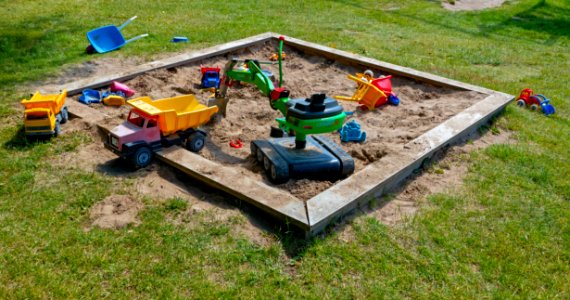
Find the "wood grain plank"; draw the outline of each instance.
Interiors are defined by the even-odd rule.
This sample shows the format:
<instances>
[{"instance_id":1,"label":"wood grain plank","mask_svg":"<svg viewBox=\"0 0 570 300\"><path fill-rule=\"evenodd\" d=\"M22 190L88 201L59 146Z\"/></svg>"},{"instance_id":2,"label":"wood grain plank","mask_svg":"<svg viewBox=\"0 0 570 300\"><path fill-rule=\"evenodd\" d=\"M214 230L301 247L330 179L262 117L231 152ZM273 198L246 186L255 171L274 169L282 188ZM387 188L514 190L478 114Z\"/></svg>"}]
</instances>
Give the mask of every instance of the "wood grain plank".
<instances>
[{"instance_id":1,"label":"wood grain plank","mask_svg":"<svg viewBox=\"0 0 570 300\"><path fill-rule=\"evenodd\" d=\"M177 146L173 146L157 152L157 157L164 162L184 172L190 176L211 186L227 193L239 199L254 205L261 209L282 220L286 220L305 230L309 230L304 203L303 201L285 192L272 187L254 178L249 177L244 171L237 168L228 167L204 158L183 148Z\"/></svg>"}]
</instances>

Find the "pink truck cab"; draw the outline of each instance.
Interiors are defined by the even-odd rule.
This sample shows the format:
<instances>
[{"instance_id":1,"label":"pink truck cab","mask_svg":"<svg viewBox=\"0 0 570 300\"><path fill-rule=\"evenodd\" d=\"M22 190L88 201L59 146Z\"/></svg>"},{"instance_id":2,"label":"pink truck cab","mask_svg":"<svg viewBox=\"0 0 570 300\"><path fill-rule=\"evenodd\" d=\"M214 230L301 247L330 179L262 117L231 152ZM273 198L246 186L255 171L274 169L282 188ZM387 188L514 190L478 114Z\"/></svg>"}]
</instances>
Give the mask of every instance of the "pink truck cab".
<instances>
[{"instance_id":1,"label":"pink truck cab","mask_svg":"<svg viewBox=\"0 0 570 300\"><path fill-rule=\"evenodd\" d=\"M184 145L189 151L198 152L204 147L206 134L203 130L198 129L199 126L209 121L212 115L218 111L217 106L207 107L199 103L192 94L164 99L154 101L148 97L144 97L131 100L126 102L133 107L124 123L112 129L104 143L105 147L121 157L128 160L137 168L144 168L151 163L154 152L160 151L164 147L169 147L173 145Z\"/></svg>"}]
</instances>

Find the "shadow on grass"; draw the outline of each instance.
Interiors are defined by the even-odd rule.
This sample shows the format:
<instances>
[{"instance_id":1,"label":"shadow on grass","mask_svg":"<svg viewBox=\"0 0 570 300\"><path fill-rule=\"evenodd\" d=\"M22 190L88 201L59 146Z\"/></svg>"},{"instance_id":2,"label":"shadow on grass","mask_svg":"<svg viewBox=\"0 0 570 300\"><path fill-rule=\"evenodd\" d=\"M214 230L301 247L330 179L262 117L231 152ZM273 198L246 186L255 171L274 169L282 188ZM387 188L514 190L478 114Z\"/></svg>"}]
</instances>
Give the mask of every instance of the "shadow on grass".
<instances>
[{"instance_id":1,"label":"shadow on grass","mask_svg":"<svg viewBox=\"0 0 570 300\"><path fill-rule=\"evenodd\" d=\"M488 37L491 33L502 37L517 40L523 40L530 43L544 45L553 45L560 37L570 37L570 9L553 5L543 0L537 0L539 1L528 9L514 15L506 13L502 13L505 20L488 25L484 24L479 25L475 30L454 24L447 24L443 18L432 15L412 14L399 11L394 11L390 14L406 19L412 20L422 24L426 24L477 37ZM514 28L518 28L543 34L550 36L546 41L534 39L528 37L501 31ZM496 12L489 12L483 11L477 13L481 16L492 14L496 14ZM483 23L483 17L472 21L472 23ZM384 16L376 12L375 18L381 19Z\"/></svg>"},{"instance_id":2,"label":"shadow on grass","mask_svg":"<svg viewBox=\"0 0 570 300\"><path fill-rule=\"evenodd\" d=\"M147 169L133 170L126 161L119 159L114 159L97 166L97 171L113 176L129 178L144 176L150 172L156 171L160 177L191 196L222 210L229 210L237 208L250 224L267 234L274 237L276 241L280 243L287 256L292 260L302 259L310 248L320 240L329 238L341 232L356 219L361 216L370 214L382 209L392 201L393 197L388 196L372 200L370 207L366 204L346 215L339 218L328 226L323 233L312 237L306 237L305 232L286 221L277 220L266 212L256 206L240 200L233 196L217 189L206 185L202 182L191 177L179 170L169 166L155 162ZM412 184L416 178L440 160L444 158L447 152L447 148L434 154L433 158L425 161L420 168L411 175L401 184L390 192L393 196L405 192L406 188ZM486 125L468 139L477 139L492 128L493 120L490 125ZM468 142L464 139L463 143Z\"/></svg>"},{"instance_id":3,"label":"shadow on grass","mask_svg":"<svg viewBox=\"0 0 570 300\"><path fill-rule=\"evenodd\" d=\"M400 195L403 194L405 195L416 179L428 172L448 155L449 151L454 147L462 147L468 144L471 144L481 139L484 135L491 134L498 134L496 126L498 118L504 115L504 111L496 115L487 123L481 126L478 130L443 148L437 151L430 157L423 160L419 168L415 170L405 179L395 187L385 192L380 198L372 199L367 203L363 203L351 212L337 219L336 222L331 222L323 233L306 242L307 248L315 239L322 238L326 238L327 236L337 234L345 230L346 226L351 225L358 217L369 215L383 209ZM402 222L407 218L414 215L403 214L397 223ZM431 194L428 192L421 197L425 197Z\"/></svg>"},{"instance_id":4,"label":"shadow on grass","mask_svg":"<svg viewBox=\"0 0 570 300\"><path fill-rule=\"evenodd\" d=\"M479 26L481 33L486 34L496 32L504 28L513 27L518 27L522 29L550 35L550 38L543 43L547 45L553 45L560 37L570 37L570 9L560 7L547 3L546 0L541 0L528 9L513 16L498 24L489 26L483 25L485 24Z\"/></svg>"},{"instance_id":5,"label":"shadow on grass","mask_svg":"<svg viewBox=\"0 0 570 300\"><path fill-rule=\"evenodd\" d=\"M84 47L66 43L74 38L77 34L85 31L81 24L69 22L59 16L47 15L37 16L16 22L10 27L0 32L0 86L8 85L8 86L34 78L41 74L46 74L48 70L52 70L57 66L64 64L86 55L83 51L79 52L74 49Z\"/></svg>"},{"instance_id":6,"label":"shadow on grass","mask_svg":"<svg viewBox=\"0 0 570 300\"><path fill-rule=\"evenodd\" d=\"M278 221L262 210L249 203L240 200L235 197L220 190L209 186L191 177L179 170L165 164L155 161L151 165L144 169L134 169L127 160L116 158L97 165L95 171L110 176L124 178L143 178L155 171L159 177L173 185L180 190L194 198L207 203L212 206L222 210L231 210L237 208L244 217L247 218L248 222L260 231L272 236L282 244L283 248L289 257L294 258L299 258L303 256L306 248L311 244L312 240L305 239L304 233L294 226L282 221Z\"/></svg>"},{"instance_id":7,"label":"shadow on grass","mask_svg":"<svg viewBox=\"0 0 570 300\"><path fill-rule=\"evenodd\" d=\"M307 237L303 231L285 222L277 222L260 209L251 205L242 203L238 205L240 209L253 225L275 236L281 244L288 257L293 260L302 259L310 248L320 240L329 238L342 232L359 217L369 215L384 208L399 195L406 192L409 187L414 183L415 179L432 169L432 167L445 158L452 146L464 146L464 145L480 139L484 134L495 134L495 130L496 119L502 115L502 113L496 116L488 123L484 125L477 131L463 138L457 143L448 146L436 152L429 158L424 160L419 168L417 169L396 187L385 193L385 196L372 200L349 213L343 216L339 217L328 225L324 231L314 236ZM403 219L409 216L403 215ZM233 197L228 195L225 198Z\"/></svg>"},{"instance_id":8,"label":"shadow on grass","mask_svg":"<svg viewBox=\"0 0 570 300\"><path fill-rule=\"evenodd\" d=\"M47 136L27 137L25 134L25 130L23 125L19 127L17 132L13 135L11 139L7 141L3 144L3 148L7 150L14 150L23 151L32 149L39 144L47 143L51 140L51 136Z\"/></svg>"}]
</instances>

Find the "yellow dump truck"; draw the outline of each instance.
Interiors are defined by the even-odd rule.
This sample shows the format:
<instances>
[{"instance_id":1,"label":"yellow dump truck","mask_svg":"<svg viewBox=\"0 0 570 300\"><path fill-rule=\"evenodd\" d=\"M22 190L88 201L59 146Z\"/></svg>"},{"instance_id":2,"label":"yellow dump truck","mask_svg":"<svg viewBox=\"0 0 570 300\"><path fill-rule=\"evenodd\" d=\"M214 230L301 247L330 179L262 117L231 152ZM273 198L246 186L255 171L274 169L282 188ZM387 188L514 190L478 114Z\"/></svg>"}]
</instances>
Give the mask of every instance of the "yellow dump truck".
<instances>
[{"instance_id":1,"label":"yellow dump truck","mask_svg":"<svg viewBox=\"0 0 570 300\"><path fill-rule=\"evenodd\" d=\"M197 153L204 147L206 132L197 128L208 122L218 110L217 106L208 107L199 103L193 95L183 95L176 97L162 99L153 101L150 97L142 97L126 101L132 107L127 119L124 123L112 129L104 143L106 148L111 150L122 158L130 160L136 168L146 167L150 164L154 152L158 151L164 147L168 147L172 145L185 145L187 149Z\"/></svg>"},{"instance_id":2,"label":"yellow dump truck","mask_svg":"<svg viewBox=\"0 0 570 300\"><path fill-rule=\"evenodd\" d=\"M65 100L67 96L67 91L63 90L61 94L57 94L43 95L37 92L29 99L24 99L20 102L24 107L24 124L26 136L58 136L61 131L61 124L66 123L69 117L67 108L65 105Z\"/></svg>"}]
</instances>

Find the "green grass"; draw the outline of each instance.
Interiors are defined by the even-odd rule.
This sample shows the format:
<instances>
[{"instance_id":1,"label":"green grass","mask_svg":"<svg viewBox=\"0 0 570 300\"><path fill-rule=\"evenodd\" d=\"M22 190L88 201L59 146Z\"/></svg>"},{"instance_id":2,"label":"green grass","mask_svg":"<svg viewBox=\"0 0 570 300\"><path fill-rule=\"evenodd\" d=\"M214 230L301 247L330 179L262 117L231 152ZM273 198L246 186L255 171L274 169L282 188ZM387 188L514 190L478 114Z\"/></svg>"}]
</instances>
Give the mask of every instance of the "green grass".
<instances>
[{"instance_id":1,"label":"green grass","mask_svg":"<svg viewBox=\"0 0 570 300\"><path fill-rule=\"evenodd\" d=\"M437 1L385 1L266 1L215 3L168 1L2 1L0 24L0 131L0 298L138 297L227 298L369 298L569 298L570 266L570 88L570 4L563 0L532 0L510 1L502 8L480 12L446 12ZM88 134L66 135L51 141L30 144L22 141L20 113L15 104L22 98L17 87L55 75L64 65L107 56L142 56L148 59L154 54L201 48L268 31L277 32L513 94L528 86L552 99L558 113L550 118L511 106L499 120L501 128L513 131L518 142L513 145L495 145L470 155L470 169L462 193L433 195L415 218L395 227L387 227L366 214L307 243L285 232L276 234L277 242L261 247L231 229L242 225L243 219L219 223L208 213L192 215L193 226L177 225L171 220L188 208L188 204L175 198L160 204L153 199L144 199L146 207L140 214L141 226L112 231L95 229L85 232L90 207L108 195L132 191L130 184L105 175L50 165L50 161L63 153L71 155L78 146L92 141ZM86 44L85 31L108 23L119 24L133 15L140 17L123 31L127 37L146 32L152 35L118 51L99 56L83 55ZM174 44L167 41L176 34L190 37L191 44ZM354 236L346 242L339 234L346 229Z\"/></svg>"}]
</instances>

